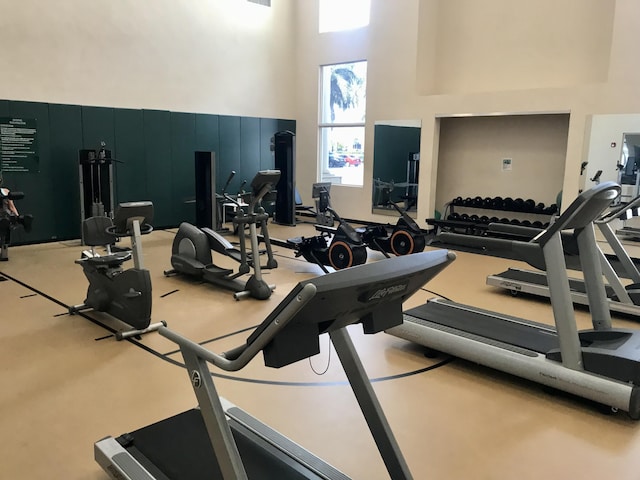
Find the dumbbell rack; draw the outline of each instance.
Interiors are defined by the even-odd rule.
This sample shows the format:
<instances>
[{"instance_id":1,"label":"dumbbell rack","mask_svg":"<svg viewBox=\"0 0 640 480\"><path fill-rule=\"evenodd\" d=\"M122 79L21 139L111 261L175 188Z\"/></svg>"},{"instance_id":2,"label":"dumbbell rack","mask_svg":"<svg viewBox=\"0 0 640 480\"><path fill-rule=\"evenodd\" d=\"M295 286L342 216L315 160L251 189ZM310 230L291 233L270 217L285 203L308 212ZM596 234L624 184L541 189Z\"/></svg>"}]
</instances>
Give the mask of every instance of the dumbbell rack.
<instances>
[{"instance_id":1,"label":"dumbbell rack","mask_svg":"<svg viewBox=\"0 0 640 480\"><path fill-rule=\"evenodd\" d=\"M549 206L531 199L492 197L476 197L464 198L458 197L447 203L445 207L445 213L441 219L426 219L427 223L434 226L434 233L437 234L439 228L458 233L473 235L485 235L490 223L500 223L538 228L545 228L549 223L550 217L558 212L557 204L553 204ZM508 212L508 216L504 213L499 215L498 212Z\"/></svg>"}]
</instances>

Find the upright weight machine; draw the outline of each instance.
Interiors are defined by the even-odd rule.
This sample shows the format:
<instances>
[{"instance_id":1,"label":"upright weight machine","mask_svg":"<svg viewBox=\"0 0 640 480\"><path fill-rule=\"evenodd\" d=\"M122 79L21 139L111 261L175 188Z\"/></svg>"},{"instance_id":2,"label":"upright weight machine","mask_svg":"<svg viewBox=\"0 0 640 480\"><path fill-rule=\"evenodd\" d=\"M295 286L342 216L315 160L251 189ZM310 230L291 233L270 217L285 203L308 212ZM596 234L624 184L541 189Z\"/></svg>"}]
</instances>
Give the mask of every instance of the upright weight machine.
<instances>
[{"instance_id":1,"label":"upright weight machine","mask_svg":"<svg viewBox=\"0 0 640 480\"><path fill-rule=\"evenodd\" d=\"M98 149L83 149L78 151L80 199L81 224L90 217L108 217L113 218L114 198L114 181L113 160L110 150L106 149L106 143L102 141ZM83 232L82 239L83 245L85 240Z\"/></svg>"}]
</instances>

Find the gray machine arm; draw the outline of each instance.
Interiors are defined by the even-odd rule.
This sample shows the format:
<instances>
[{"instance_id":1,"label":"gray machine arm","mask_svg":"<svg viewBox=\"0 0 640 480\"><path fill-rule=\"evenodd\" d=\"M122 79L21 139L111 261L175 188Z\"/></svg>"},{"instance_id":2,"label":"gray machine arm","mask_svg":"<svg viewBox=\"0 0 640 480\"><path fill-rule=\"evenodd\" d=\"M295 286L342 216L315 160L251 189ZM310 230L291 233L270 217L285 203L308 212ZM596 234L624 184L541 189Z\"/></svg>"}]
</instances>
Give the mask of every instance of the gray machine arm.
<instances>
[{"instance_id":1,"label":"gray machine arm","mask_svg":"<svg viewBox=\"0 0 640 480\"><path fill-rule=\"evenodd\" d=\"M161 327L158 333L179 345L183 352L188 351L226 371L237 371L245 367L295 316L316 293L316 288L314 284L310 283L304 286L293 302L288 303L260 334L253 341L246 343L226 352L216 353L209 350L166 327Z\"/></svg>"}]
</instances>

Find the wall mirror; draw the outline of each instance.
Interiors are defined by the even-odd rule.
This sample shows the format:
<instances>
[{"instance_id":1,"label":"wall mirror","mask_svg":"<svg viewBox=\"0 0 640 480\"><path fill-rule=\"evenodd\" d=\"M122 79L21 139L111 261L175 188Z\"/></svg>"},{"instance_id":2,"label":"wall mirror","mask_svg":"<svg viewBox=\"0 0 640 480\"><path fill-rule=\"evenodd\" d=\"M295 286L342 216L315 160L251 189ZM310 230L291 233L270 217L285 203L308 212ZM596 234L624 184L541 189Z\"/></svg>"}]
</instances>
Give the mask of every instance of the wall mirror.
<instances>
[{"instance_id":1,"label":"wall mirror","mask_svg":"<svg viewBox=\"0 0 640 480\"><path fill-rule=\"evenodd\" d=\"M637 197L640 192L640 133L630 133L624 132L619 162L617 163L618 175L618 181L622 188L621 201L628 202Z\"/></svg>"},{"instance_id":2,"label":"wall mirror","mask_svg":"<svg viewBox=\"0 0 640 480\"><path fill-rule=\"evenodd\" d=\"M376 121L374 127L373 184L372 212L378 214L397 216L397 212L390 202L395 202L401 209L405 209L414 218L417 212L421 125L421 120L395 120L393 121Z\"/></svg>"}]
</instances>

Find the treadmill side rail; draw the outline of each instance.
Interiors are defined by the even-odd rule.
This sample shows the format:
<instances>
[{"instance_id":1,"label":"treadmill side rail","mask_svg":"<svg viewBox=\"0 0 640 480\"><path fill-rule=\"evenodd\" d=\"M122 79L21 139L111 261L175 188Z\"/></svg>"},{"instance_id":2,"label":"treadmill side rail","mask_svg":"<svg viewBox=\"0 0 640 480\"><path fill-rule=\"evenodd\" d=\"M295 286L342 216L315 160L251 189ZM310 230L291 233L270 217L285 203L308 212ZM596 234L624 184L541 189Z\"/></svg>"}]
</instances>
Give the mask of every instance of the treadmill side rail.
<instances>
[{"instance_id":1,"label":"treadmill side rail","mask_svg":"<svg viewBox=\"0 0 640 480\"><path fill-rule=\"evenodd\" d=\"M96 461L113 480L159 480L152 475L112 437L107 437L94 444L94 457Z\"/></svg>"},{"instance_id":2,"label":"treadmill side rail","mask_svg":"<svg viewBox=\"0 0 640 480\"><path fill-rule=\"evenodd\" d=\"M555 361L547 359L544 355L537 352L515 349L511 346L494 340L487 339L428 321L406 315L403 324L389 329L387 333L441 352L445 353L576 395L580 396L629 413L630 417L635 420L640 419L639 388L631 384L611 379L585 371L570 369Z\"/></svg>"}]
</instances>

